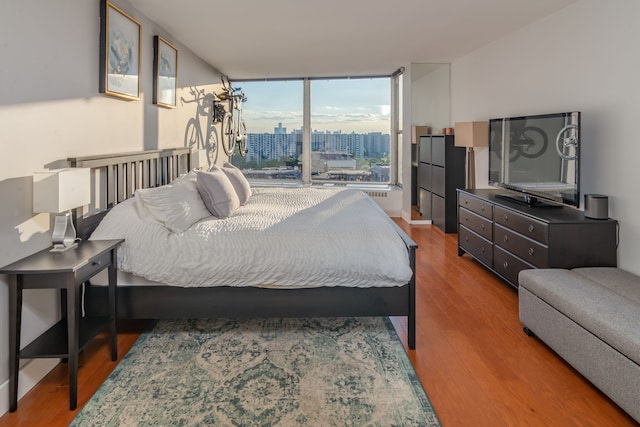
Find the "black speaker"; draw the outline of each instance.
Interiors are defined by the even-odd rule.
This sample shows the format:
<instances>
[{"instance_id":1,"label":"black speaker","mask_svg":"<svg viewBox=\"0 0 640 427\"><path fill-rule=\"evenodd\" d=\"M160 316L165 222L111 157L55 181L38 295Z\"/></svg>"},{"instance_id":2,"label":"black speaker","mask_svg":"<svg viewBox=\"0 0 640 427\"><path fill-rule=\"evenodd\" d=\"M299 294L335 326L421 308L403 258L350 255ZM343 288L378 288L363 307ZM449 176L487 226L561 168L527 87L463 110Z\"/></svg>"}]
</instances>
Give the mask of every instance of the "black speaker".
<instances>
[{"instance_id":1,"label":"black speaker","mask_svg":"<svg viewBox=\"0 0 640 427\"><path fill-rule=\"evenodd\" d=\"M608 197L604 195L594 194L586 194L584 197L585 208L584 212L586 217L594 219L609 219L608 208Z\"/></svg>"}]
</instances>

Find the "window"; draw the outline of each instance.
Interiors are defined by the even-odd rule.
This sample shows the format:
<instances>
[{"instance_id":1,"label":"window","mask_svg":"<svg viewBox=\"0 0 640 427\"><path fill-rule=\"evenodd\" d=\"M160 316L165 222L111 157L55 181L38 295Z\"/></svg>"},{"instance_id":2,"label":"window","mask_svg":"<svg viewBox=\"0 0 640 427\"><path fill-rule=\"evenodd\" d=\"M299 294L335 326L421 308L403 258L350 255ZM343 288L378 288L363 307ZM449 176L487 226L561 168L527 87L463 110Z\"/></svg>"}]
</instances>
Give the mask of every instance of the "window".
<instances>
[{"instance_id":1,"label":"window","mask_svg":"<svg viewBox=\"0 0 640 427\"><path fill-rule=\"evenodd\" d=\"M385 183L395 182L396 172L391 159L397 155L391 151L395 144L391 140L391 77L365 78L234 82L234 86L241 86L248 99L242 106L248 133L247 156L243 158L236 154L232 159L232 163L241 168L249 179L258 180L274 179L319 182L347 181ZM305 86L308 87L310 124L308 129L304 129ZM303 170L305 154L309 160L310 168L307 172Z\"/></svg>"},{"instance_id":2,"label":"window","mask_svg":"<svg viewBox=\"0 0 640 427\"><path fill-rule=\"evenodd\" d=\"M396 183L400 186L402 186L402 177L403 145L403 90L403 72L397 72L392 78L392 106L393 110L392 119L392 135L396 134L396 140L392 142L392 147L395 143L396 151L396 159L392 160L397 166L396 171Z\"/></svg>"},{"instance_id":3,"label":"window","mask_svg":"<svg viewBox=\"0 0 640 427\"><path fill-rule=\"evenodd\" d=\"M315 80L311 81L311 181L349 181L390 183L390 78L378 78Z\"/></svg>"},{"instance_id":4,"label":"window","mask_svg":"<svg viewBox=\"0 0 640 427\"><path fill-rule=\"evenodd\" d=\"M302 180L301 166L303 127L303 80L292 81L268 81L234 82L233 87L241 87L248 100L242 104L243 116L247 129L247 153L244 158L235 153L230 161L242 170L249 180Z\"/></svg>"}]
</instances>

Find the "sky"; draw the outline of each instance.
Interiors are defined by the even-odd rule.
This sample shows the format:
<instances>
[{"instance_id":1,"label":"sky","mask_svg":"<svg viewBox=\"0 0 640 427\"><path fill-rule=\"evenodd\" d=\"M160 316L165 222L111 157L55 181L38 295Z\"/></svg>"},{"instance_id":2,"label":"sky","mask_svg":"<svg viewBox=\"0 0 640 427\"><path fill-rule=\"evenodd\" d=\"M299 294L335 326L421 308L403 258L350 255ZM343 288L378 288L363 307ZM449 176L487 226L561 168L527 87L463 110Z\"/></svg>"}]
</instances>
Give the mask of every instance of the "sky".
<instances>
[{"instance_id":1,"label":"sky","mask_svg":"<svg viewBox=\"0 0 640 427\"><path fill-rule=\"evenodd\" d=\"M390 133L390 78L362 79L343 80L311 80L311 129L319 131L335 131L363 133L375 132ZM303 80L290 80L286 81L256 82L234 82L233 87L241 87L247 98L247 102L243 103L243 114L249 133L273 133L280 122L287 129L287 133L302 128L303 118Z\"/></svg>"}]
</instances>

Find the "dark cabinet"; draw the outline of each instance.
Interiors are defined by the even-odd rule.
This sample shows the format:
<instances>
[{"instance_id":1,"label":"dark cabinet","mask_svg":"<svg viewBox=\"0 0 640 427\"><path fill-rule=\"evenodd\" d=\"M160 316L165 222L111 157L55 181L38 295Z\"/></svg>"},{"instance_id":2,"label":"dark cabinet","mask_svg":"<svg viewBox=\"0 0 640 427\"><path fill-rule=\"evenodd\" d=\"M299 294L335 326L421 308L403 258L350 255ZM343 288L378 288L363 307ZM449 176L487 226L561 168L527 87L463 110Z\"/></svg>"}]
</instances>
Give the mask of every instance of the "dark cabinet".
<instances>
[{"instance_id":1,"label":"dark cabinet","mask_svg":"<svg viewBox=\"0 0 640 427\"><path fill-rule=\"evenodd\" d=\"M611 219L597 220L586 218L582 211L568 207L530 207L498 197L509 191L498 189L480 189L476 190L459 190L458 195L459 212L458 255L467 253L503 278L514 287L518 287L518 275L521 270L536 268L568 268L602 266L615 267L617 263L617 221Z\"/></svg>"},{"instance_id":2,"label":"dark cabinet","mask_svg":"<svg viewBox=\"0 0 640 427\"><path fill-rule=\"evenodd\" d=\"M429 135L420 137L419 144L418 187L419 209L423 218L431 220L433 224L441 229L446 233L455 233L457 229L457 207L456 190L465 186L465 147L454 147L454 135Z\"/></svg>"}]
</instances>

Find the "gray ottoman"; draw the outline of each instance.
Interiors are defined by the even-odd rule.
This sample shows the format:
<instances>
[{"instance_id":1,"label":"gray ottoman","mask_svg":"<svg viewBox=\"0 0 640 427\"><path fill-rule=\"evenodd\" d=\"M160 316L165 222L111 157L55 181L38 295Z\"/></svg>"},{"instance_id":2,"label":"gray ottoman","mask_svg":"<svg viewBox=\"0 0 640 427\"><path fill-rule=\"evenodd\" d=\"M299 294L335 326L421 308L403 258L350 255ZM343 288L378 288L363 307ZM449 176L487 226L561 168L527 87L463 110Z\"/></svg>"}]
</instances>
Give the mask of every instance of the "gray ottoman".
<instances>
[{"instance_id":1,"label":"gray ottoman","mask_svg":"<svg viewBox=\"0 0 640 427\"><path fill-rule=\"evenodd\" d=\"M590 267L570 270L558 269L546 269L524 270L519 273L519 316L526 332L537 336L635 419L640 422L640 277L616 268Z\"/></svg>"}]
</instances>

